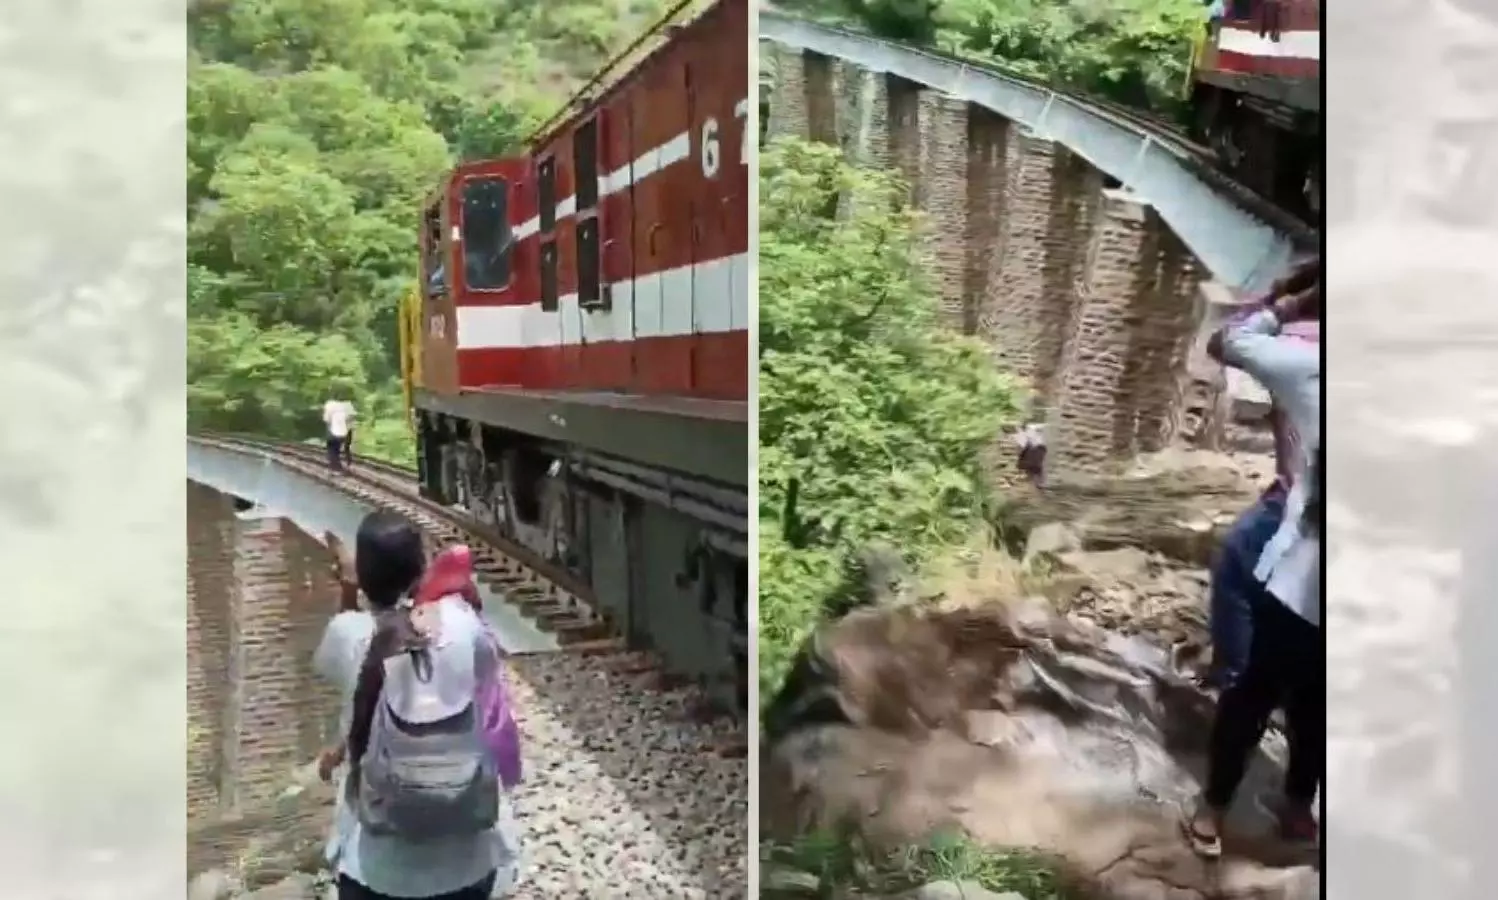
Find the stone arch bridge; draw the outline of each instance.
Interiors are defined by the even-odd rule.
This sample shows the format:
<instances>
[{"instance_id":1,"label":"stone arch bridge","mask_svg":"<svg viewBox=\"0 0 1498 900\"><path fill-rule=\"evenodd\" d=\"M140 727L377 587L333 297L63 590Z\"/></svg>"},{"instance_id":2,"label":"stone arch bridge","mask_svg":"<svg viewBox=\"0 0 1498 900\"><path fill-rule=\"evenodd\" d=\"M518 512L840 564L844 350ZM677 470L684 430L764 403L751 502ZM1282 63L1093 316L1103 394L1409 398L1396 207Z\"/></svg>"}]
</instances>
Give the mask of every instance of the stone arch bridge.
<instances>
[{"instance_id":1,"label":"stone arch bridge","mask_svg":"<svg viewBox=\"0 0 1498 900\"><path fill-rule=\"evenodd\" d=\"M1046 421L1052 472L1093 472L1184 438L1210 445L1219 438L1233 399L1218 369L1201 359L1201 336L1239 295L1267 287L1312 235L1281 215L1234 194L1187 149L1138 119L985 68L765 9L760 15L762 78L769 84L766 132L838 144L853 161L901 170L911 185L912 201L927 217L929 270L951 324L986 341L997 363L1028 381L1036 404L1031 419Z\"/></svg>"}]
</instances>

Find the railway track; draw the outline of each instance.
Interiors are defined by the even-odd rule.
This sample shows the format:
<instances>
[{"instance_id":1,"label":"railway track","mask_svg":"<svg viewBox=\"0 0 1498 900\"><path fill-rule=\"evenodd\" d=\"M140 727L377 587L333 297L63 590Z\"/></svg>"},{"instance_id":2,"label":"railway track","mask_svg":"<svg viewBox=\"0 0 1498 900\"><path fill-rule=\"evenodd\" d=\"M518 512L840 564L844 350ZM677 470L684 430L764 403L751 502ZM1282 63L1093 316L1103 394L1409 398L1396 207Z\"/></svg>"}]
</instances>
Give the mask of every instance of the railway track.
<instances>
[{"instance_id":1,"label":"railway track","mask_svg":"<svg viewBox=\"0 0 1498 900\"><path fill-rule=\"evenodd\" d=\"M612 623L598 613L591 590L565 569L540 558L530 550L453 510L420 496L415 471L375 460L357 459L351 469L337 476L326 469L324 450L318 446L235 435L205 435L205 442L262 453L369 505L401 513L419 526L433 550L460 542L473 548L479 583L501 593L515 607L572 652L624 653L624 641L614 635Z\"/></svg>"},{"instance_id":2,"label":"railway track","mask_svg":"<svg viewBox=\"0 0 1498 900\"><path fill-rule=\"evenodd\" d=\"M649 654L632 651L589 606L590 594L569 583L570 576L464 520L462 515L418 496L414 472L386 464L360 460L344 475L328 471L322 448L241 436L207 435L191 438L206 446L259 456L373 507L408 516L434 548L461 541L473 548L481 580L558 637L559 650L512 655L507 663L511 692L522 733L525 778L512 797L523 848L521 884L510 896L522 898L633 896L736 898L745 897L748 802L747 745L741 723L705 702L697 687L669 676Z\"/></svg>"},{"instance_id":3,"label":"railway track","mask_svg":"<svg viewBox=\"0 0 1498 900\"><path fill-rule=\"evenodd\" d=\"M199 439L206 444L260 454L372 507L400 513L418 526L432 551L458 543L467 544L473 551L478 582L499 594L542 631L555 637L564 655L597 657L604 666L622 674L645 677L658 690L686 692L690 714L701 719L730 718L729 712L693 689L694 685L669 673L650 653L631 648L609 619L597 613L591 591L570 573L451 509L420 496L414 471L379 461L356 461L352 469L336 474L327 469L323 449L311 445L234 435L206 435ZM712 751L731 756L743 756L747 746L736 721L722 740L714 741Z\"/></svg>"}]
</instances>

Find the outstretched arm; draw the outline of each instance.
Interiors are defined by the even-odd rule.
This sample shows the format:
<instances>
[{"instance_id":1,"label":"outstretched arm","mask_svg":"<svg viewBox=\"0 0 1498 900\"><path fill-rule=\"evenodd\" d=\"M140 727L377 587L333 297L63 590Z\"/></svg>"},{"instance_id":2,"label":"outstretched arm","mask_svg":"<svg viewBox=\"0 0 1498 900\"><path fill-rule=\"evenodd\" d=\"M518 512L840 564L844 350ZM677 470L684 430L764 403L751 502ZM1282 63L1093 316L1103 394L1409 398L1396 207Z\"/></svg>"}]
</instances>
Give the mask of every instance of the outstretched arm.
<instances>
[{"instance_id":1,"label":"outstretched arm","mask_svg":"<svg viewBox=\"0 0 1498 900\"><path fill-rule=\"evenodd\" d=\"M1208 342L1207 352L1219 362L1246 372L1267 390L1275 404L1290 413L1293 418L1308 411L1300 409L1308 384L1320 376L1320 348L1309 343L1278 340L1282 323L1309 318L1320 311L1320 288L1319 283L1298 294L1284 298L1269 307L1220 329Z\"/></svg>"}]
</instances>

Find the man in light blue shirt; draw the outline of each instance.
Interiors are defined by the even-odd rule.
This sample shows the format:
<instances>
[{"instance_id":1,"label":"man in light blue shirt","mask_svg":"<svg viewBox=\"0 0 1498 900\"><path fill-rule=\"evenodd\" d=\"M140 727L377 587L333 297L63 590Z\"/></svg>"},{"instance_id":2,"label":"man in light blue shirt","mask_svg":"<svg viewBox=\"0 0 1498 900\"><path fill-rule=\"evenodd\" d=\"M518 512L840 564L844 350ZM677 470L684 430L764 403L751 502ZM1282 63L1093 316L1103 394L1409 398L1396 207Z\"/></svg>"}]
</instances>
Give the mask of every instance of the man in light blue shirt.
<instances>
[{"instance_id":1,"label":"man in light blue shirt","mask_svg":"<svg viewBox=\"0 0 1498 900\"><path fill-rule=\"evenodd\" d=\"M1295 462L1302 440L1279 409L1270 410L1275 440L1276 479L1256 503L1237 520L1224 538L1210 572L1209 621L1212 644L1212 666L1204 681L1207 686L1220 690L1233 682L1247 664L1252 629L1250 595L1258 587L1253 574L1263 550L1282 524L1288 492L1295 479ZM1264 300L1247 314L1314 286L1320 277L1319 258L1310 259L1295 268L1288 276L1276 282ZM1304 327L1312 323L1296 323L1295 334L1280 334L1279 340L1319 340L1319 329ZM1223 349L1220 338L1212 347L1219 357Z\"/></svg>"},{"instance_id":2,"label":"man in light blue shirt","mask_svg":"<svg viewBox=\"0 0 1498 900\"><path fill-rule=\"evenodd\" d=\"M1217 332L1207 351L1226 364L1243 370L1262 384L1299 439L1289 462L1293 475L1282 521L1256 560L1249 599L1253 630L1245 670L1220 696L1212 731L1207 782L1201 806L1187 823L1187 836L1202 855L1221 855L1220 827L1275 707L1285 707L1290 748L1283 806L1278 812L1282 837L1313 844L1320 834L1311 809L1325 762L1325 671L1320 583L1323 477L1321 465L1321 370L1319 345L1276 339L1282 327L1292 321L1320 316L1322 292L1320 281L1306 290L1277 300L1273 305Z\"/></svg>"}]
</instances>

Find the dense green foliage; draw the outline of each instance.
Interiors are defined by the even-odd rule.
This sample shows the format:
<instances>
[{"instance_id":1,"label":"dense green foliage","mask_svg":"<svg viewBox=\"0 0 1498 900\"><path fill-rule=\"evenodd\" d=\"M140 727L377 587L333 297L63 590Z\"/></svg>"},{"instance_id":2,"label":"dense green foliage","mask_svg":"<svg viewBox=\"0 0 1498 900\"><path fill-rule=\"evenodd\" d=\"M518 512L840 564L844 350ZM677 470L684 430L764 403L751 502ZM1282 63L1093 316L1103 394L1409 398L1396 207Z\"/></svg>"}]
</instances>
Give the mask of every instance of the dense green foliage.
<instances>
[{"instance_id":1,"label":"dense green foliage","mask_svg":"<svg viewBox=\"0 0 1498 900\"><path fill-rule=\"evenodd\" d=\"M1173 114L1179 109L1194 39L1206 23L1205 7L1197 0L791 0L780 5L791 11L844 19L891 40L933 46L946 52L995 65L1019 74L1130 105Z\"/></svg>"},{"instance_id":2,"label":"dense green foliage","mask_svg":"<svg viewBox=\"0 0 1498 900\"><path fill-rule=\"evenodd\" d=\"M912 213L897 210L895 199L906 194L893 175L849 167L835 148L795 141L776 141L760 158L759 600L761 697L770 700L792 652L821 613L824 599L837 587L850 553L874 540L901 548L914 562L969 535L983 512L986 495L978 474L978 454L1017 414L1018 389L995 370L981 345L952 331L939 320L936 296L925 283ZM845 215L828 216L842 199Z\"/></svg>"},{"instance_id":3,"label":"dense green foliage","mask_svg":"<svg viewBox=\"0 0 1498 900\"><path fill-rule=\"evenodd\" d=\"M418 206L456 157L488 158L521 150L528 135L580 83L669 5L665 0L199 0L192 5L188 109L189 416L192 426L292 438L320 435L320 406L331 392L344 393L361 410L357 451L400 461L411 458L410 436L400 407L397 315L399 300L415 284Z\"/></svg>"}]
</instances>

